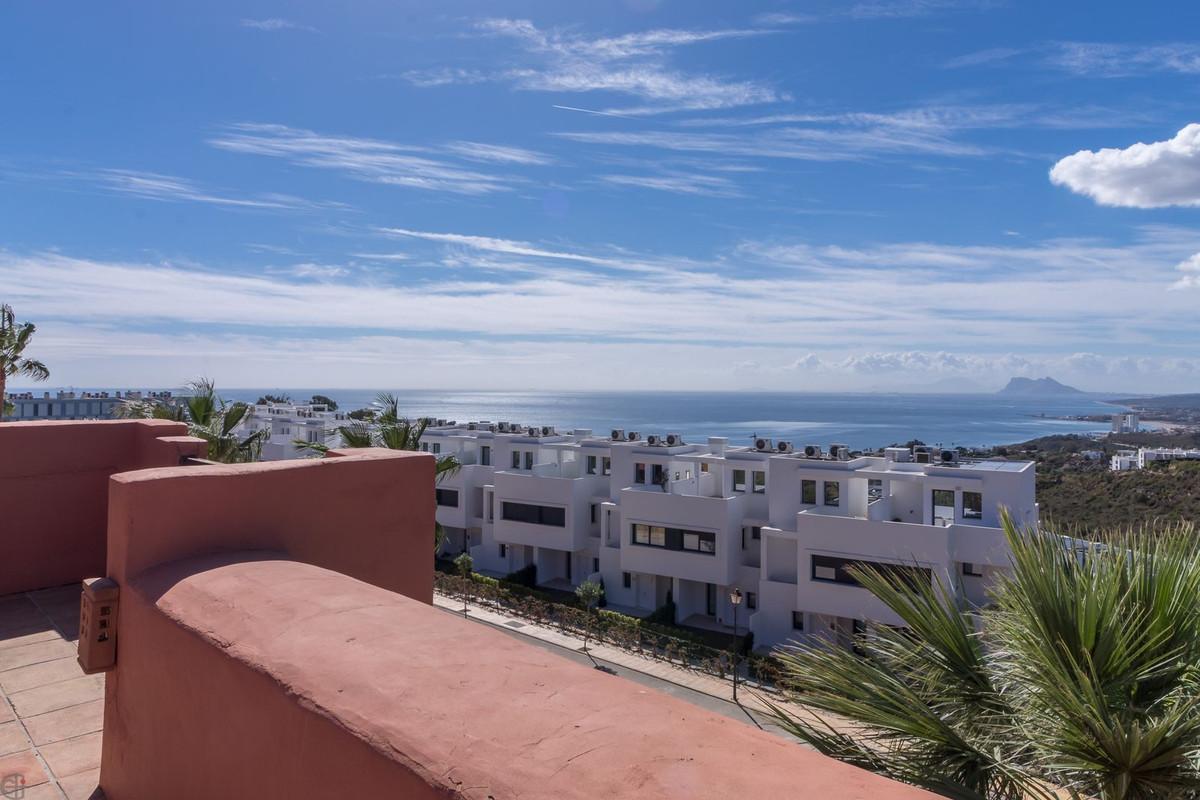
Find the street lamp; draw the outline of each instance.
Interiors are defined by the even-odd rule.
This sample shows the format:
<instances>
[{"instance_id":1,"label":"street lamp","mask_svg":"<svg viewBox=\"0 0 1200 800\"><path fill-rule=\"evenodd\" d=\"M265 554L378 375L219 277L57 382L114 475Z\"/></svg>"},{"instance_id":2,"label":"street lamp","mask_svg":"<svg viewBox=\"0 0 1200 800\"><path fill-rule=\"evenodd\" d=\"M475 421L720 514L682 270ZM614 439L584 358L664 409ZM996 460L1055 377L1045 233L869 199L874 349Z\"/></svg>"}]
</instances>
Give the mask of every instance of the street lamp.
<instances>
[{"instance_id":1,"label":"street lamp","mask_svg":"<svg viewBox=\"0 0 1200 800\"><path fill-rule=\"evenodd\" d=\"M736 704L737 700L738 674L738 631L737 612L743 598L740 588L735 587L730 590L729 600L733 608L733 625L734 629L733 638L732 661L733 687L733 699Z\"/></svg>"}]
</instances>

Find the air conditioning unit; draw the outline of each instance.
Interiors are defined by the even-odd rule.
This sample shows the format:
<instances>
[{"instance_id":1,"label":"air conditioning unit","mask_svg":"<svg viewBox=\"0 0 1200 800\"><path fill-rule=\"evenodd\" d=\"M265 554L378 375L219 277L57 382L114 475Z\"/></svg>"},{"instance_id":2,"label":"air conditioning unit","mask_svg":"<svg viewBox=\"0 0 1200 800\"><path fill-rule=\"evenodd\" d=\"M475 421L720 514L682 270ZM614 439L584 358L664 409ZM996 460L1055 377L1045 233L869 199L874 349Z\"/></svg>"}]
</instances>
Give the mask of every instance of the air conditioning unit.
<instances>
[{"instance_id":1,"label":"air conditioning unit","mask_svg":"<svg viewBox=\"0 0 1200 800\"><path fill-rule=\"evenodd\" d=\"M467 430L474 431L478 429L478 425L474 422L470 422L467 426Z\"/></svg>"},{"instance_id":2,"label":"air conditioning unit","mask_svg":"<svg viewBox=\"0 0 1200 800\"><path fill-rule=\"evenodd\" d=\"M849 460L849 446L842 444L832 444L830 447L830 454L834 459L842 461Z\"/></svg>"},{"instance_id":3,"label":"air conditioning unit","mask_svg":"<svg viewBox=\"0 0 1200 800\"><path fill-rule=\"evenodd\" d=\"M625 437L625 433L623 429L612 429L610 437L612 441L623 441Z\"/></svg>"},{"instance_id":4,"label":"air conditioning unit","mask_svg":"<svg viewBox=\"0 0 1200 800\"><path fill-rule=\"evenodd\" d=\"M780 441L776 443L776 451L781 454L791 454L794 450L792 443L787 441Z\"/></svg>"},{"instance_id":5,"label":"air conditioning unit","mask_svg":"<svg viewBox=\"0 0 1200 800\"><path fill-rule=\"evenodd\" d=\"M754 444L755 449L760 452L768 451L772 449L772 443L770 439L764 438L756 438Z\"/></svg>"},{"instance_id":6,"label":"air conditioning unit","mask_svg":"<svg viewBox=\"0 0 1200 800\"><path fill-rule=\"evenodd\" d=\"M555 429L551 426L541 426L541 436L550 436L555 434Z\"/></svg>"},{"instance_id":7,"label":"air conditioning unit","mask_svg":"<svg viewBox=\"0 0 1200 800\"><path fill-rule=\"evenodd\" d=\"M913 455L915 463L931 463L932 457L930 448L925 446L914 446L913 451Z\"/></svg>"},{"instance_id":8,"label":"air conditioning unit","mask_svg":"<svg viewBox=\"0 0 1200 800\"><path fill-rule=\"evenodd\" d=\"M510 425L507 421L502 421L497 423L497 431L506 433L510 431Z\"/></svg>"},{"instance_id":9,"label":"air conditioning unit","mask_svg":"<svg viewBox=\"0 0 1200 800\"><path fill-rule=\"evenodd\" d=\"M822 448L818 445L806 445L803 450L803 453L806 458L822 458Z\"/></svg>"},{"instance_id":10,"label":"air conditioning unit","mask_svg":"<svg viewBox=\"0 0 1200 800\"><path fill-rule=\"evenodd\" d=\"M666 444L669 446L678 446L684 444L684 440L680 434L672 433L674 434L668 434L666 438Z\"/></svg>"},{"instance_id":11,"label":"air conditioning unit","mask_svg":"<svg viewBox=\"0 0 1200 800\"><path fill-rule=\"evenodd\" d=\"M647 445L652 446L658 446L661 442L661 437L656 435L648 435L646 438Z\"/></svg>"},{"instance_id":12,"label":"air conditioning unit","mask_svg":"<svg viewBox=\"0 0 1200 800\"><path fill-rule=\"evenodd\" d=\"M886 460L894 462L910 462L912 459L912 454L910 450L904 447L887 447L884 452L884 456Z\"/></svg>"},{"instance_id":13,"label":"air conditioning unit","mask_svg":"<svg viewBox=\"0 0 1200 800\"><path fill-rule=\"evenodd\" d=\"M632 442L636 442L641 440L640 433L635 431L628 432L626 437L627 441Z\"/></svg>"},{"instance_id":14,"label":"air conditioning unit","mask_svg":"<svg viewBox=\"0 0 1200 800\"><path fill-rule=\"evenodd\" d=\"M488 424L486 427L487 430L494 433L497 432L497 425L495 424Z\"/></svg>"},{"instance_id":15,"label":"air conditioning unit","mask_svg":"<svg viewBox=\"0 0 1200 800\"><path fill-rule=\"evenodd\" d=\"M539 436L540 428L533 426L527 427L526 433L531 437L535 437L535 438Z\"/></svg>"},{"instance_id":16,"label":"air conditioning unit","mask_svg":"<svg viewBox=\"0 0 1200 800\"><path fill-rule=\"evenodd\" d=\"M956 450L950 449L952 450L943 450L940 454L940 462L944 464L957 464L959 461L959 454Z\"/></svg>"}]
</instances>

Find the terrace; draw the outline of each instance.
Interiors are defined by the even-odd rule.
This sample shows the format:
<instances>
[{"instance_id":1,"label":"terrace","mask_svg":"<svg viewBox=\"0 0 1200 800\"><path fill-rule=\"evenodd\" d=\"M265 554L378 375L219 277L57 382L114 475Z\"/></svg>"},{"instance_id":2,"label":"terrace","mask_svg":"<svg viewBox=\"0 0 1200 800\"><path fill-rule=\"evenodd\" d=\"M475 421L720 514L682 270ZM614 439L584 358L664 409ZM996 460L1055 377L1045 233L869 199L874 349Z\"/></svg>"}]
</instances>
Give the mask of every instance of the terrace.
<instances>
[{"instance_id":1,"label":"terrace","mask_svg":"<svg viewBox=\"0 0 1200 800\"><path fill-rule=\"evenodd\" d=\"M334 451L327 459L233 466L191 464L204 447L172 423L108 422L0 424L0 453L23 453L0 464L4 598L0 600L0 778L27 800L106 797L110 800L273 797L660 798L776 797L803 791L831 798L878 796L915 800L932 796L821 756L746 725L578 664L432 607L433 459L430 455L389 451ZM79 579L105 574L119 586L114 661L102 673L82 675L69 640L77 628ZM286 500L298 493L318 501L299 509ZM90 634L81 653L85 664L96 654Z\"/></svg>"}]
</instances>

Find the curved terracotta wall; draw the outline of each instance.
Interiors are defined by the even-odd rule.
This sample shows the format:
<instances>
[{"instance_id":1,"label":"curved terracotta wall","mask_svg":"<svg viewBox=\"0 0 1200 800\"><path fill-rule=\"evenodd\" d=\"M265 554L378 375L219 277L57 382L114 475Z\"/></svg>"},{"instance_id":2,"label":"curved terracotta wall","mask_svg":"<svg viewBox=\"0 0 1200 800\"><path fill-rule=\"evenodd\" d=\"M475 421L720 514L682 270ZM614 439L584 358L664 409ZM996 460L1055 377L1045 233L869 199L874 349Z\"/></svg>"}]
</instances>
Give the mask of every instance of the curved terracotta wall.
<instances>
[{"instance_id":1,"label":"curved terracotta wall","mask_svg":"<svg viewBox=\"0 0 1200 800\"><path fill-rule=\"evenodd\" d=\"M144 470L113 475L109 499L107 575L121 584L154 565L195 555L232 550L273 550L427 602L432 602L434 523L434 456L425 453L367 449L336 452L334 458L233 465L211 465Z\"/></svg>"},{"instance_id":2,"label":"curved terracotta wall","mask_svg":"<svg viewBox=\"0 0 1200 800\"><path fill-rule=\"evenodd\" d=\"M259 553L235 553L167 564L136 577L124 589L117 670L109 676L101 785L109 800L231 798L520 798L532 800L780 798L785 797L927 799L934 796L837 762L739 722L558 657L489 628L328 570Z\"/></svg>"},{"instance_id":3,"label":"curved terracotta wall","mask_svg":"<svg viewBox=\"0 0 1200 800\"><path fill-rule=\"evenodd\" d=\"M0 429L0 595L76 582L86 577L105 574L108 479L115 473L132 469L180 464L181 457L206 455L205 442L186 436L186 424L161 420L116 420L108 421L66 421L4 422Z\"/></svg>"}]
</instances>

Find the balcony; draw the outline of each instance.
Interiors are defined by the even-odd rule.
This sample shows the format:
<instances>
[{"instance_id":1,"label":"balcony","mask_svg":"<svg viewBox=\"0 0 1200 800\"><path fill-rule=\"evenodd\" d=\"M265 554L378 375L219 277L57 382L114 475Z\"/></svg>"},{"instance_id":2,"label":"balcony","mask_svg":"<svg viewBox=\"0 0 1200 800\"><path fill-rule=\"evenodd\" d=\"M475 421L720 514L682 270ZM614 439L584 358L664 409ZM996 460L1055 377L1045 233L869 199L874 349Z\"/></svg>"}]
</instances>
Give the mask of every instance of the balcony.
<instances>
[{"instance_id":1,"label":"balcony","mask_svg":"<svg viewBox=\"0 0 1200 800\"><path fill-rule=\"evenodd\" d=\"M432 587L433 463L429 455L380 451L335 451L328 459L270 464L119 470L161 464L198 443L185 437L154 437L139 428L59 430L61 423L0 425L0 452L21 441L39 469L11 460L0 467L0 501L23 526L0 529L6 552L20 540L36 540L20 573L32 580L77 580L95 565L72 557L71 547L92 544L107 555L100 567L120 588L116 661L103 676L79 677L61 631L73 629L76 589L22 594L10 570L3 574L13 595L0 600L0 710L16 709L15 719L0 718L3 773L23 779L28 796L86 798L97 788L112 800L288 797L657 798L779 797L794 793L800 775L807 791L831 799L871 796L916 800L933 796L842 764L754 728L583 666L430 606ZM87 503L64 516L38 516L30 506L74 486ZM75 470L82 450L91 454L85 477ZM314 502L288 503L298 493Z\"/></svg>"}]
</instances>

